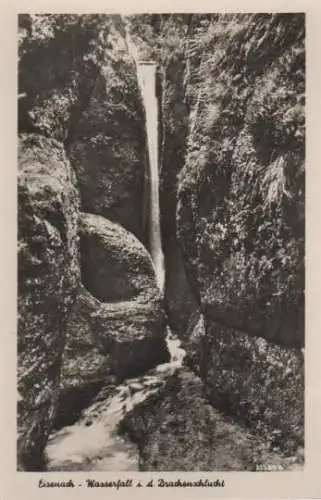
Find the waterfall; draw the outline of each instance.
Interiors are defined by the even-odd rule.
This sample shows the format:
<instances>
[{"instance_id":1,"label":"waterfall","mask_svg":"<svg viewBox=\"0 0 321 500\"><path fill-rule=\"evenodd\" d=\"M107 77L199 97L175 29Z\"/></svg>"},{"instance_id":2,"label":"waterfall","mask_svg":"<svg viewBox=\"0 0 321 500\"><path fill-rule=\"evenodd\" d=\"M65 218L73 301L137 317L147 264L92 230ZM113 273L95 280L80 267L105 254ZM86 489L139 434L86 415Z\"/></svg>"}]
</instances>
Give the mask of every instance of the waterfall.
<instances>
[{"instance_id":1,"label":"waterfall","mask_svg":"<svg viewBox=\"0 0 321 500\"><path fill-rule=\"evenodd\" d=\"M158 106L156 92L156 63L152 61L141 62L137 61L137 68L138 82L141 90L146 116L146 124L148 144L149 160L149 167L150 171L149 180L150 219L149 221L150 249L151 254L155 267L157 280L161 291L163 291L165 274L164 269L164 256L162 250L160 223L159 188L158 151Z\"/></svg>"},{"instance_id":2,"label":"waterfall","mask_svg":"<svg viewBox=\"0 0 321 500\"><path fill-rule=\"evenodd\" d=\"M157 281L160 289L163 293L165 277L164 258L162 248L160 222L159 187L158 152L158 105L156 93L156 62L150 60L146 61L141 61L139 57L139 53L129 34L128 26L124 18L127 48L136 63L138 83L141 91L146 117L146 124L148 145L149 165L149 201L150 207L149 230L149 237L150 251L155 268Z\"/></svg>"},{"instance_id":3,"label":"waterfall","mask_svg":"<svg viewBox=\"0 0 321 500\"><path fill-rule=\"evenodd\" d=\"M151 60L143 61L139 55L139 51L133 42L130 35L127 23L125 22L126 40L128 51L131 55L136 63L137 77L143 100L145 110L149 160L149 188L150 210L149 226L150 242L150 251L154 263L158 285L162 293L164 289L165 275L164 255L162 249L160 221L159 185L158 134L158 104L156 92L156 71L157 67L156 62ZM169 351L171 355L171 363L176 363L180 366L184 357L185 353L181 346L180 340L171 332L168 326L166 339Z\"/></svg>"}]
</instances>

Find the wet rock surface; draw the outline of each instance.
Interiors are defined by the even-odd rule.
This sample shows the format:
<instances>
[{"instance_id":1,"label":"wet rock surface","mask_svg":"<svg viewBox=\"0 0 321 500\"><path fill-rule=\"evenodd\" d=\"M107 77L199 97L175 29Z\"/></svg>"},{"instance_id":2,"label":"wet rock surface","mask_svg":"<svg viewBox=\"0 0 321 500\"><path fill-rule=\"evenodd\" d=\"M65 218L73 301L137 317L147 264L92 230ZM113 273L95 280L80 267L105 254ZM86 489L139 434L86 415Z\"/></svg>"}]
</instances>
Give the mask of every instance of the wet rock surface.
<instances>
[{"instance_id":1,"label":"wet rock surface","mask_svg":"<svg viewBox=\"0 0 321 500\"><path fill-rule=\"evenodd\" d=\"M212 406L205 395L201 379L182 365L185 352L179 346L179 341L172 338L167 342L171 353L171 362L162 364L140 377L129 379L118 385L105 385L74 424L52 433L46 449L46 471L70 470L95 471L240 471L271 470L269 471L301 470L304 458L302 446L294 453L284 453L275 441L264 439L219 411Z\"/></svg>"}]
</instances>

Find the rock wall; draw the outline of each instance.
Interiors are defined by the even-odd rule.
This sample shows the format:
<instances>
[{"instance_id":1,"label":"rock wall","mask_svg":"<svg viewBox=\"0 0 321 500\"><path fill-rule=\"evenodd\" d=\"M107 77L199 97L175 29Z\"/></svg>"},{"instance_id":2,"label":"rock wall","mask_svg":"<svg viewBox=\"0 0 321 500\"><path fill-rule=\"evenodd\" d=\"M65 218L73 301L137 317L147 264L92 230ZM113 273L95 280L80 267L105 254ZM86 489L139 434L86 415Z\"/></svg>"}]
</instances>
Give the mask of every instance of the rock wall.
<instances>
[{"instance_id":1,"label":"rock wall","mask_svg":"<svg viewBox=\"0 0 321 500\"><path fill-rule=\"evenodd\" d=\"M304 444L304 374L302 348L304 344L304 21L303 15L231 15L222 20L217 18L197 30L199 37L188 58L186 95L190 106L190 131L186 151L186 162L180 174L178 217L179 232L188 271L199 292L201 309L204 314L206 335L202 338L201 347L203 351L201 373L210 400L254 427L277 445L290 450ZM197 67L199 72L198 83L192 79Z\"/></svg>"},{"instance_id":2,"label":"rock wall","mask_svg":"<svg viewBox=\"0 0 321 500\"><path fill-rule=\"evenodd\" d=\"M175 214L177 205L178 175L184 165L185 144L188 133L188 110L185 102L184 83L184 76L185 64L182 53L174 53L172 59L169 55L164 63L160 77L162 83L160 95L162 128L161 135L160 194L161 222L162 237L166 266L166 272L165 293L167 309L169 320L174 332L178 333L181 338L186 338L191 327L195 322L195 314L198 309L198 304L187 277L182 252L177 237L177 226Z\"/></svg>"},{"instance_id":3,"label":"rock wall","mask_svg":"<svg viewBox=\"0 0 321 500\"><path fill-rule=\"evenodd\" d=\"M144 241L146 219L144 193L146 165L144 114L138 89L134 64L127 51L124 28L120 16L86 15L19 15L19 133L21 144L19 155L19 264L18 386L19 392L18 421L18 469L23 470L43 469L42 454L53 426L60 427L76 419L80 411L103 386L112 386L125 378L141 373L170 358L165 341L165 317L152 263L147 251L137 237Z\"/></svg>"},{"instance_id":4,"label":"rock wall","mask_svg":"<svg viewBox=\"0 0 321 500\"><path fill-rule=\"evenodd\" d=\"M203 379L206 396L216 406L253 427L275 446L292 453L303 444L304 370L304 193L305 128L304 117L305 83L304 18L302 14L218 14L209 15L145 15L131 18L132 30L145 56L153 56L159 63L161 190L161 218L166 266L165 302L172 328L181 336L188 351L187 361ZM150 257L142 244L146 239L146 157L144 115L133 62L128 53L121 16L87 15L19 15L19 237L18 414L18 468L35 471L53 425L66 425L71 410L79 410L103 385L108 387L170 359L165 343L165 317Z\"/></svg>"},{"instance_id":5,"label":"rock wall","mask_svg":"<svg viewBox=\"0 0 321 500\"><path fill-rule=\"evenodd\" d=\"M148 191L145 198L145 183L148 179L148 163L145 128L145 116L138 88L135 63L127 51L126 42L112 30L109 34L107 42L109 47L108 54L102 63L100 73L96 80L89 105L82 115L75 130L70 148L70 156L77 174L83 202L83 210L92 213L100 214L121 225L134 234L142 241L147 242L148 218L145 208L147 201Z\"/></svg>"},{"instance_id":6,"label":"rock wall","mask_svg":"<svg viewBox=\"0 0 321 500\"><path fill-rule=\"evenodd\" d=\"M35 131L63 142L75 170L81 195L82 210L102 215L121 224L141 240L146 241L145 178L147 174L146 138L143 106L139 92L134 61L128 53L123 23L119 15L49 15L20 15L19 62L19 92L22 96L19 100L19 130L25 132Z\"/></svg>"},{"instance_id":7,"label":"rock wall","mask_svg":"<svg viewBox=\"0 0 321 500\"><path fill-rule=\"evenodd\" d=\"M186 92L191 108L191 121L184 169L180 176L178 222L181 239L190 271L199 284L201 302L208 315L218 321L287 346L300 347L304 344L304 99L304 17L299 15L251 15L241 16L227 16L225 24L218 19L207 26L205 34L199 33L199 44L192 49L189 61L189 73L194 75L199 68L198 82L187 80ZM215 46L214 56L209 50Z\"/></svg>"},{"instance_id":8,"label":"rock wall","mask_svg":"<svg viewBox=\"0 0 321 500\"><path fill-rule=\"evenodd\" d=\"M263 436L270 445L271 449L281 450L291 455L304 447L304 357L303 352L294 348L284 348L261 337L255 336L223 326L210 319L205 323L206 335L201 340L201 349L208 354L201 359L201 374L205 384L207 396L214 406L221 408L226 413L234 416Z\"/></svg>"},{"instance_id":9,"label":"rock wall","mask_svg":"<svg viewBox=\"0 0 321 500\"><path fill-rule=\"evenodd\" d=\"M186 362L202 375L209 400L256 428L268 437L275 429L279 437L278 442L288 450L303 443L304 370L303 365L304 331L304 285L305 114L305 21L303 14L213 14L209 15L146 15L140 25L133 17L133 31L146 52L146 46L154 47L152 55L157 58L161 67L162 91L162 178L164 189L162 211L165 239L174 240L175 225L172 220L176 211L176 227L188 282L204 319L184 333L188 354ZM171 303L171 297L182 295L178 271L172 270L170 258L166 261L173 289L166 288L166 302ZM176 318L173 322L180 323L180 308L170 307Z\"/></svg>"},{"instance_id":10,"label":"rock wall","mask_svg":"<svg viewBox=\"0 0 321 500\"><path fill-rule=\"evenodd\" d=\"M18 468L26 464L34 468L39 455L44 447L52 425L58 400L60 368L69 313L76 297L78 281L77 270L78 266L77 223L79 204L79 197L75 182L75 177L62 146L57 141L34 134L23 134L19 144L18 210L18 319L18 389L19 393L18 412Z\"/></svg>"}]
</instances>

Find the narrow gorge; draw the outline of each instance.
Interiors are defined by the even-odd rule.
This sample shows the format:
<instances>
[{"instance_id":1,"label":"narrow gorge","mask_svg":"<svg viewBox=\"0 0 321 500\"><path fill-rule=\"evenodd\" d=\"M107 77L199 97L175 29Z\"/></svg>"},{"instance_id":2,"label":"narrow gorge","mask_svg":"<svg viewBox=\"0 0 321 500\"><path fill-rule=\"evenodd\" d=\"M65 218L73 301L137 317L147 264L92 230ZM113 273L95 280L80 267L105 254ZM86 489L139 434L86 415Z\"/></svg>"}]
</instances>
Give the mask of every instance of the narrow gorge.
<instances>
[{"instance_id":1,"label":"narrow gorge","mask_svg":"<svg viewBox=\"0 0 321 500\"><path fill-rule=\"evenodd\" d=\"M305 22L303 14L174 14L108 15L36 14L19 16L18 181L18 426L17 466L20 471L183 471L290 470L303 468L304 460L304 296Z\"/></svg>"}]
</instances>

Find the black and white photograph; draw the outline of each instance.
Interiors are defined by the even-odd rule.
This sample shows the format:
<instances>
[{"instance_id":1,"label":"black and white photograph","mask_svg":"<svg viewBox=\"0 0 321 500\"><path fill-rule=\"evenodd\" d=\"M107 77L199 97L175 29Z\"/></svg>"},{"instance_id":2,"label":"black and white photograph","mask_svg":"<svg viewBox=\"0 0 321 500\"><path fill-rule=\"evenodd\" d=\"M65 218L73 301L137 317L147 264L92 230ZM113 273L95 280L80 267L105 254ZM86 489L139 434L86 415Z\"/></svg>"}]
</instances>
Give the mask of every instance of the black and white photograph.
<instances>
[{"instance_id":1,"label":"black and white photograph","mask_svg":"<svg viewBox=\"0 0 321 500\"><path fill-rule=\"evenodd\" d=\"M17 131L18 149L17 204L18 246L16 471L21 472L55 472L63 483L65 476L56 473L93 472L216 472L208 480L226 472L261 472L305 471L305 233L306 15L299 12L223 12L105 13L22 13L17 14ZM42 486L52 480L45 474Z\"/></svg>"}]
</instances>

